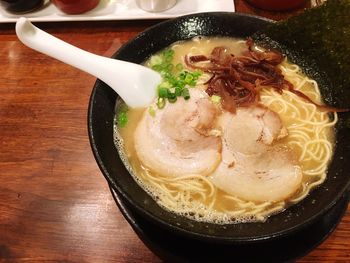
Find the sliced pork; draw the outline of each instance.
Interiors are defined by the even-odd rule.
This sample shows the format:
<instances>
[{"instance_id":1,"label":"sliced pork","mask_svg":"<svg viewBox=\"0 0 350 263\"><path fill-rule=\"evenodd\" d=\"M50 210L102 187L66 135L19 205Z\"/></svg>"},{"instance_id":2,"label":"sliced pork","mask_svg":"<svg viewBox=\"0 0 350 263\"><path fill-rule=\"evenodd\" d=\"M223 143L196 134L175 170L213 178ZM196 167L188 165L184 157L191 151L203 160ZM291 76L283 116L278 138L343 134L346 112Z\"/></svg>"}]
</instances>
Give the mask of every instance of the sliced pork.
<instances>
[{"instance_id":1,"label":"sliced pork","mask_svg":"<svg viewBox=\"0 0 350 263\"><path fill-rule=\"evenodd\" d=\"M179 97L176 103L167 103L165 108L156 110L155 116L151 116L147 110L136 128L134 136L136 152L142 164L159 174L170 176L182 176L192 174L196 174L207 175L215 169L221 160L221 138L212 133L217 115L217 110L206 93L199 89L190 89L191 100L185 100Z\"/></svg>"},{"instance_id":2,"label":"sliced pork","mask_svg":"<svg viewBox=\"0 0 350 263\"><path fill-rule=\"evenodd\" d=\"M247 201L262 202L268 201L273 202L284 200L293 194L299 187L301 183L302 177L301 169L292 152L286 146L282 147L273 144L277 139L286 135L286 131L278 115L272 111L262 106L257 107L239 108L236 114L226 113L221 116L220 121L223 128L223 148L222 161L211 177L212 182L219 188L232 195Z\"/></svg>"},{"instance_id":3,"label":"sliced pork","mask_svg":"<svg viewBox=\"0 0 350 263\"><path fill-rule=\"evenodd\" d=\"M276 139L287 136L287 131L283 125L281 120L277 113L274 112L263 106L259 105L260 106L242 107L238 108L236 114L232 114L228 112L222 114L220 118L220 124L224 132L223 140L225 140L231 150L242 154L249 155L260 153L266 150Z\"/></svg>"}]
</instances>

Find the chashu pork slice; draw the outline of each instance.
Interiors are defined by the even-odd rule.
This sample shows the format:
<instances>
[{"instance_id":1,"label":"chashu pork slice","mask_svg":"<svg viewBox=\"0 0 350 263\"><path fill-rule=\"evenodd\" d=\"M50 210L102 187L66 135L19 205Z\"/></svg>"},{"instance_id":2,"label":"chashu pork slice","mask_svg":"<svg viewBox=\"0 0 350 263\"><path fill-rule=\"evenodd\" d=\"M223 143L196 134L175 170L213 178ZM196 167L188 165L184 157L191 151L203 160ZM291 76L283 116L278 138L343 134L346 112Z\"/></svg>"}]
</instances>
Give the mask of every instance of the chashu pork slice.
<instances>
[{"instance_id":1,"label":"chashu pork slice","mask_svg":"<svg viewBox=\"0 0 350 263\"><path fill-rule=\"evenodd\" d=\"M223 128L224 132L224 138L228 145L232 151L241 153L247 155L253 155L267 150L274 141L288 135L287 131L277 113L268 109L268 108L262 105L246 107L238 108L236 114L224 113L220 119L220 124Z\"/></svg>"},{"instance_id":2,"label":"chashu pork slice","mask_svg":"<svg viewBox=\"0 0 350 263\"><path fill-rule=\"evenodd\" d=\"M181 176L193 174L197 174L206 175L215 170L221 160L221 151L222 147L220 138L212 134L213 126L217 118L217 110L205 92L200 89L190 89L190 100L185 100L181 97L174 103L167 103L163 109L156 109L155 116L151 116L146 110L135 131L134 135L135 147L137 155L142 164L153 171L159 174L169 176ZM152 108L157 108L154 104Z\"/></svg>"},{"instance_id":3,"label":"chashu pork slice","mask_svg":"<svg viewBox=\"0 0 350 263\"><path fill-rule=\"evenodd\" d=\"M247 201L260 202L276 202L284 200L293 194L300 187L302 179L302 174L301 169L291 150L286 147L273 146L273 142L286 134L278 115L264 107L260 107L243 108L239 109L235 115L226 112L221 118L220 122L223 128L223 146L222 161L218 167L210 177L212 181L217 187L231 195Z\"/></svg>"}]
</instances>

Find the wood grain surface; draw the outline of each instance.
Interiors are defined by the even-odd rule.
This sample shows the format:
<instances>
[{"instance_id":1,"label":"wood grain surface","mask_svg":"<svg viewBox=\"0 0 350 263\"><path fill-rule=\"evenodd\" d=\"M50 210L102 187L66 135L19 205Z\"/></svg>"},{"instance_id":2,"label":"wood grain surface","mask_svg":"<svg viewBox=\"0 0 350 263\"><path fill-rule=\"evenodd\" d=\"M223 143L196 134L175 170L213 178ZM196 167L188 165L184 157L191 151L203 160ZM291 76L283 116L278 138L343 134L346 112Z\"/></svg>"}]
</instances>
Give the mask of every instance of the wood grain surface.
<instances>
[{"instance_id":1,"label":"wood grain surface","mask_svg":"<svg viewBox=\"0 0 350 263\"><path fill-rule=\"evenodd\" d=\"M1 24L0 29L0 262L18 262L22 261L35 262L51 261L72 262L162 262L138 238L117 208L109 191L108 186L95 162L89 143L87 131L87 109L89 97L95 81L94 77L23 46L16 38L13 24ZM43 29L67 42L94 53L110 57L120 46L143 30L160 21L116 21L108 22L43 23L37 24ZM334 233L318 247L297 262L350 262L350 208ZM235 2L237 11L265 16L277 20L302 12L302 9L286 13L269 13L254 9L241 0Z\"/></svg>"}]
</instances>

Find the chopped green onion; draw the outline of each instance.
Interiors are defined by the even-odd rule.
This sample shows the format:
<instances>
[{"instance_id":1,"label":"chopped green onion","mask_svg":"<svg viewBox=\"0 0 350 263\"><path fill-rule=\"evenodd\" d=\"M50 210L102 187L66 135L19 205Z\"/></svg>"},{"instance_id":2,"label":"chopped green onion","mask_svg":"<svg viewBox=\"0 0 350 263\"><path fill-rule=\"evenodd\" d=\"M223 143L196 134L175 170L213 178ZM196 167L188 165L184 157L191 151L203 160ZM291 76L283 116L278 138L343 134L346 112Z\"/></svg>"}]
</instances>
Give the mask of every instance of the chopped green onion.
<instances>
[{"instance_id":1,"label":"chopped green onion","mask_svg":"<svg viewBox=\"0 0 350 263\"><path fill-rule=\"evenodd\" d=\"M166 98L168 97L169 89L165 87L159 87L158 90L158 96L161 98Z\"/></svg>"},{"instance_id":2,"label":"chopped green onion","mask_svg":"<svg viewBox=\"0 0 350 263\"><path fill-rule=\"evenodd\" d=\"M163 61L162 60L161 56L157 55L153 56L152 56L150 61L150 65L152 66L158 64L159 64Z\"/></svg>"},{"instance_id":3,"label":"chopped green onion","mask_svg":"<svg viewBox=\"0 0 350 263\"><path fill-rule=\"evenodd\" d=\"M158 72L159 72L163 69L162 68L160 64L155 64L157 65L153 65L152 68L154 70Z\"/></svg>"},{"instance_id":4,"label":"chopped green onion","mask_svg":"<svg viewBox=\"0 0 350 263\"><path fill-rule=\"evenodd\" d=\"M181 87L175 87L175 95L177 96L181 96L183 88Z\"/></svg>"},{"instance_id":5,"label":"chopped green onion","mask_svg":"<svg viewBox=\"0 0 350 263\"><path fill-rule=\"evenodd\" d=\"M171 103L175 103L177 101L177 97L175 93L168 93L168 101Z\"/></svg>"},{"instance_id":6,"label":"chopped green onion","mask_svg":"<svg viewBox=\"0 0 350 263\"><path fill-rule=\"evenodd\" d=\"M165 58L165 62L170 63L172 61L173 57L169 56L168 56L166 57Z\"/></svg>"},{"instance_id":7,"label":"chopped green onion","mask_svg":"<svg viewBox=\"0 0 350 263\"><path fill-rule=\"evenodd\" d=\"M172 99L168 98L168 100L170 103L175 103L177 101L177 97L173 97L175 98L170 98Z\"/></svg>"},{"instance_id":8,"label":"chopped green onion","mask_svg":"<svg viewBox=\"0 0 350 263\"><path fill-rule=\"evenodd\" d=\"M119 106L117 110L118 110L117 119L117 125L120 127L125 127L128 122L128 117L127 115L128 109L127 105L123 104Z\"/></svg>"},{"instance_id":9,"label":"chopped green onion","mask_svg":"<svg viewBox=\"0 0 350 263\"><path fill-rule=\"evenodd\" d=\"M158 87L161 88L168 88L168 89L172 87L173 87L173 85L167 81L162 82Z\"/></svg>"},{"instance_id":10,"label":"chopped green onion","mask_svg":"<svg viewBox=\"0 0 350 263\"><path fill-rule=\"evenodd\" d=\"M179 80L177 83L177 86L181 88L184 88L186 84L183 80Z\"/></svg>"},{"instance_id":11,"label":"chopped green onion","mask_svg":"<svg viewBox=\"0 0 350 263\"><path fill-rule=\"evenodd\" d=\"M182 94L181 94L184 99L187 100L190 98L190 94L188 88L184 88L182 91Z\"/></svg>"},{"instance_id":12,"label":"chopped green onion","mask_svg":"<svg viewBox=\"0 0 350 263\"><path fill-rule=\"evenodd\" d=\"M203 73L197 70L193 72L188 71L184 69L184 65L180 63L175 65L171 62L173 62L175 52L171 49L167 49L155 57L151 59L149 65L155 70L161 74L163 81L158 87L158 96L157 107L160 109L164 108L167 100L171 103L177 102L177 97L182 96L186 100L190 99L189 87L192 87L196 85L198 77ZM155 114L155 110L149 107L149 111L151 115Z\"/></svg>"},{"instance_id":13,"label":"chopped green onion","mask_svg":"<svg viewBox=\"0 0 350 263\"><path fill-rule=\"evenodd\" d=\"M202 75L202 72L198 70L197 70L193 72L192 73L193 77L197 79L198 79L198 77Z\"/></svg>"},{"instance_id":14,"label":"chopped green onion","mask_svg":"<svg viewBox=\"0 0 350 263\"><path fill-rule=\"evenodd\" d=\"M171 84L169 85L176 86L177 82L176 78L173 76L169 76L165 79Z\"/></svg>"},{"instance_id":15,"label":"chopped green onion","mask_svg":"<svg viewBox=\"0 0 350 263\"><path fill-rule=\"evenodd\" d=\"M189 84L191 81L192 83L193 77L190 73L188 74L186 74L185 81L186 84Z\"/></svg>"},{"instance_id":16,"label":"chopped green onion","mask_svg":"<svg viewBox=\"0 0 350 263\"><path fill-rule=\"evenodd\" d=\"M125 112L120 112L118 115L118 126L121 127L125 127L128 121L127 113Z\"/></svg>"},{"instance_id":17,"label":"chopped green onion","mask_svg":"<svg viewBox=\"0 0 350 263\"><path fill-rule=\"evenodd\" d=\"M166 70L168 71L172 71L173 67L174 67L173 64L170 64L166 65Z\"/></svg>"},{"instance_id":18,"label":"chopped green onion","mask_svg":"<svg viewBox=\"0 0 350 263\"><path fill-rule=\"evenodd\" d=\"M193 80L187 84L190 86L193 87L196 85L196 81L194 80Z\"/></svg>"},{"instance_id":19,"label":"chopped green onion","mask_svg":"<svg viewBox=\"0 0 350 263\"><path fill-rule=\"evenodd\" d=\"M160 98L159 96L157 103L158 108L160 109L164 108L166 103L165 98Z\"/></svg>"},{"instance_id":20,"label":"chopped green onion","mask_svg":"<svg viewBox=\"0 0 350 263\"><path fill-rule=\"evenodd\" d=\"M212 102L216 103L220 103L221 99L221 97L217 95L212 95L211 98Z\"/></svg>"},{"instance_id":21,"label":"chopped green onion","mask_svg":"<svg viewBox=\"0 0 350 263\"><path fill-rule=\"evenodd\" d=\"M148 110L149 114L153 117L155 117L156 113L155 109L151 106L150 106Z\"/></svg>"},{"instance_id":22,"label":"chopped green onion","mask_svg":"<svg viewBox=\"0 0 350 263\"><path fill-rule=\"evenodd\" d=\"M181 80L184 80L186 76L187 72L188 71L183 71L185 72L181 72L179 75L179 79Z\"/></svg>"},{"instance_id":23,"label":"chopped green onion","mask_svg":"<svg viewBox=\"0 0 350 263\"><path fill-rule=\"evenodd\" d=\"M166 58L172 57L170 58L172 58L174 54L174 50L170 49L168 49L164 51L162 55Z\"/></svg>"},{"instance_id":24,"label":"chopped green onion","mask_svg":"<svg viewBox=\"0 0 350 263\"><path fill-rule=\"evenodd\" d=\"M183 70L183 65L180 63L179 63L175 66L176 70L180 71Z\"/></svg>"}]
</instances>

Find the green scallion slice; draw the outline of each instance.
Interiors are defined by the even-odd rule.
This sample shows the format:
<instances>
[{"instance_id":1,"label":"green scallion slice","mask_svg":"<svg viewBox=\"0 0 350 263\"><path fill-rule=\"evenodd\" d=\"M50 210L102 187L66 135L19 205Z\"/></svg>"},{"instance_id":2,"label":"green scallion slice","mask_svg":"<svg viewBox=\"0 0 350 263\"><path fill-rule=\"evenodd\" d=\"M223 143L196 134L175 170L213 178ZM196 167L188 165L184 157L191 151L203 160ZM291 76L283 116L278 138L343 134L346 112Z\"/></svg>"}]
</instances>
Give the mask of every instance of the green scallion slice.
<instances>
[{"instance_id":1,"label":"green scallion slice","mask_svg":"<svg viewBox=\"0 0 350 263\"><path fill-rule=\"evenodd\" d=\"M169 89L165 87L159 87L158 90L158 97L162 98L166 98L168 97Z\"/></svg>"},{"instance_id":2,"label":"green scallion slice","mask_svg":"<svg viewBox=\"0 0 350 263\"><path fill-rule=\"evenodd\" d=\"M187 73L185 79L184 80L186 84L188 84L192 82L193 80L193 76L189 73Z\"/></svg>"},{"instance_id":3,"label":"green scallion slice","mask_svg":"<svg viewBox=\"0 0 350 263\"><path fill-rule=\"evenodd\" d=\"M177 101L177 97L175 93L170 93L172 92L168 93L168 101L171 103L173 103Z\"/></svg>"},{"instance_id":4,"label":"green scallion slice","mask_svg":"<svg viewBox=\"0 0 350 263\"><path fill-rule=\"evenodd\" d=\"M174 53L174 50L170 49L168 49L163 52L163 56L166 58L171 57L173 57Z\"/></svg>"},{"instance_id":5,"label":"green scallion slice","mask_svg":"<svg viewBox=\"0 0 350 263\"><path fill-rule=\"evenodd\" d=\"M166 69L168 72L172 71L174 66L172 65L174 64L168 64L166 65Z\"/></svg>"},{"instance_id":6,"label":"green scallion slice","mask_svg":"<svg viewBox=\"0 0 350 263\"><path fill-rule=\"evenodd\" d=\"M163 109L165 106L166 102L165 98L161 98L159 97L157 101L157 106L159 109Z\"/></svg>"},{"instance_id":7,"label":"green scallion slice","mask_svg":"<svg viewBox=\"0 0 350 263\"><path fill-rule=\"evenodd\" d=\"M118 115L118 126L121 127L125 127L128 121L127 112L120 112Z\"/></svg>"},{"instance_id":8,"label":"green scallion slice","mask_svg":"<svg viewBox=\"0 0 350 263\"><path fill-rule=\"evenodd\" d=\"M181 96L183 88L181 87L175 87L175 95L177 96Z\"/></svg>"},{"instance_id":9,"label":"green scallion slice","mask_svg":"<svg viewBox=\"0 0 350 263\"><path fill-rule=\"evenodd\" d=\"M157 65L153 65L152 68L154 70L158 72L159 72L163 69L162 68L160 64L155 64Z\"/></svg>"},{"instance_id":10,"label":"green scallion slice","mask_svg":"<svg viewBox=\"0 0 350 263\"><path fill-rule=\"evenodd\" d=\"M180 63L179 63L175 66L176 70L180 71L183 70L183 65Z\"/></svg>"},{"instance_id":11,"label":"green scallion slice","mask_svg":"<svg viewBox=\"0 0 350 263\"><path fill-rule=\"evenodd\" d=\"M188 88L184 88L182 91L182 94L181 94L184 99L186 100L190 99L190 94Z\"/></svg>"},{"instance_id":12,"label":"green scallion slice","mask_svg":"<svg viewBox=\"0 0 350 263\"><path fill-rule=\"evenodd\" d=\"M221 97L217 95L212 95L211 98L212 102L216 103L220 103L221 99Z\"/></svg>"},{"instance_id":13,"label":"green scallion slice","mask_svg":"<svg viewBox=\"0 0 350 263\"><path fill-rule=\"evenodd\" d=\"M151 106L150 106L148 110L149 114L153 117L155 117L156 113L155 109Z\"/></svg>"},{"instance_id":14,"label":"green scallion slice","mask_svg":"<svg viewBox=\"0 0 350 263\"><path fill-rule=\"evenodd\" d=\"M202 75L202 72L198 70L197 70L193 72L192 73L193 77L197 79L198 79L198 77Z\"/></svg>"}]
</instances>

